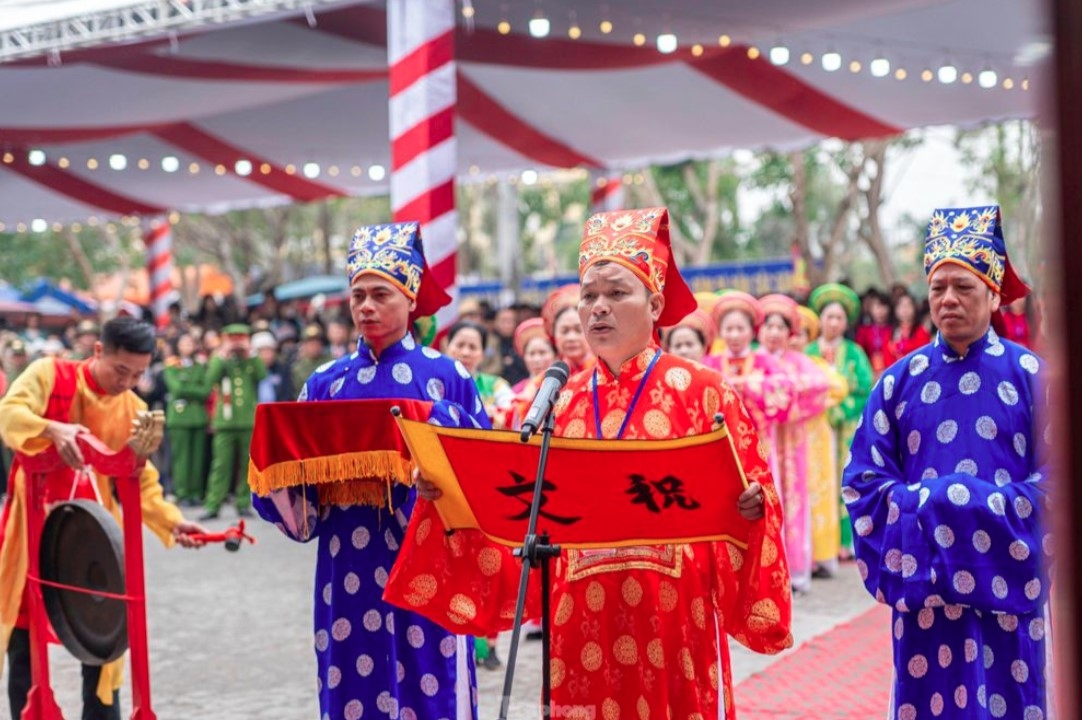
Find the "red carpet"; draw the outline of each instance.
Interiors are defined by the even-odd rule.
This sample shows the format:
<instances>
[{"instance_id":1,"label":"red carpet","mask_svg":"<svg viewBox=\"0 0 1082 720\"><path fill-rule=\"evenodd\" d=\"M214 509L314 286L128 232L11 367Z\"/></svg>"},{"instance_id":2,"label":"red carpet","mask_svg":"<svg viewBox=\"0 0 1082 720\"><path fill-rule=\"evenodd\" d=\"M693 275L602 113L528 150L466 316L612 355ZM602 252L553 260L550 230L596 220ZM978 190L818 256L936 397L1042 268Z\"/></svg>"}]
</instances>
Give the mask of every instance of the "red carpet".
<instances>
[{"instance_id":1,"label":"red carpet","mask_svg":"<svg viewBox=\"0 0 1082 720\"><path fill-rule=\"evenodd\" d=\"M808 642L764 671L746 679L734 688L738 720L878 720L887 716L892 666L890 630L890 608L878 605L863 614Z\"/></svg>"}]
</instances>

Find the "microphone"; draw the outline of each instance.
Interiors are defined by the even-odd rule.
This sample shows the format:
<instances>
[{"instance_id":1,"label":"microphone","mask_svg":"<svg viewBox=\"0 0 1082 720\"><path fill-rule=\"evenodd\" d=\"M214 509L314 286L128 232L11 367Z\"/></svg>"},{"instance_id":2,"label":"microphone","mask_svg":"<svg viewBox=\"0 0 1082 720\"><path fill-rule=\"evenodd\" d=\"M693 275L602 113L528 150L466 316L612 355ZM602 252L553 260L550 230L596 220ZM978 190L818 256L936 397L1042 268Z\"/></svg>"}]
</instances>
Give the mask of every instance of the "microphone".
<instances>
[{"instance_id":1,"label":"microphone","mask_svg":"<svg viewBox=\"0 0 1082 720\"><path fill-rule=\"evenodd\" d=\"M570 369L564 361L557 361L545 372L543 380L526 417L522 424L520 437L522 442L527 442L531 436L535 434L552 409L558 397L559 392L568 381Z\"/></svg>"}]
</instances>

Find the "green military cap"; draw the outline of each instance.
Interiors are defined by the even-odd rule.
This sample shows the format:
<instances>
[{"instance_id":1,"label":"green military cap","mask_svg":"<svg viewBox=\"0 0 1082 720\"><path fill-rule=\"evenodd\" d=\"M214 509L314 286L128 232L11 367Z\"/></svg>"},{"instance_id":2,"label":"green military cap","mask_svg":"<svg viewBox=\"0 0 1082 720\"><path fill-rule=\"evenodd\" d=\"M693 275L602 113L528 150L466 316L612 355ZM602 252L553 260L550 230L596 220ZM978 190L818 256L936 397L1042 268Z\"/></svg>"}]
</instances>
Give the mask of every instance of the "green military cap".
<instances>
[{"instance_id":1,"label":"green military cap","mask_svg":"<svg viewBox=\"0 0 1082 720\"><path fill-rule=\"evenodd\" d=\"M223 335L242 335L247 336L251 335L251 330L250 326L244 323L233 323L223 327L220 332Z\"/></svg>"},{"instance_id":2,"label":"green military cap","mask_svg":"<svg viewBox=\"0 0 1082 720\"><path fill-rule=\"evenodd\" d=\"M77 324L75 332L76 336L88 334L96 336L100 335L100 329L98 325L95 321L88 319L84 319Z\"/></svg>"},{"instance_id":3,"label":"green military cap","mask_svg":"<svg viewBox=\"0 0 1082 720\"><path fill-rule=\"evenodd\" d=\"M20 340L15 340L10 343L9 347L12 354L20 354L24 355L28 353L24 342Z\"/></svg>"},{"instance_id":4,"label":"green military cap","mask_svg":"<svg viewBox=\"0 0 1082 720\"><path fill-rule=\"evenodd\" d=\"M323 340L323 328L317 324L310 324L304 328L302 335L302 340Z\"/></svg>"}]
</instances>

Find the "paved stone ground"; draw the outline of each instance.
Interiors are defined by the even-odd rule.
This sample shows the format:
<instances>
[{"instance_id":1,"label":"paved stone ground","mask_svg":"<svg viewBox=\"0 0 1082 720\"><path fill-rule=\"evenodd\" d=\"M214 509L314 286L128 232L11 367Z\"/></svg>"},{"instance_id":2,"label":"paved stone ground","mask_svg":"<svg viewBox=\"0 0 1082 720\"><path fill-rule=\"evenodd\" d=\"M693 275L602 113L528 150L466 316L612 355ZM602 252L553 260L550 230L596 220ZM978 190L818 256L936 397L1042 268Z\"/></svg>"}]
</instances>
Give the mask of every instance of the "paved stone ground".
<instances>
[{"instance_id":1,"label":"paved stone ground","mask_svg":"<svg viewBox=\"0 0 1082 720\"><path fill-rule=\"evenodd\" d=\"M315 688L315 666L311 635L311 610L315 547L289 542L269 526L257 520L249 528L259 543L233 554L216 545L198 551L164 550L154 537L146 535L146 551L151 672L154 709L161 720L312 720L318 716ZM816 582L810 594L796 601L793 632L799 644L864 611L873 604L850 565L836 580ZM539 716L537 705L540 694L540 642L522 642L514 687L511 720L532 720ZM61 647L51 651L54 690L68 720L79 717L79 667ZM504 673L479 669L480 719L497 718ZM778 658L756 655L733 643L734 682L766 668ZM123 718L130 717L131 688L122 689ZM2 680L0 718L7 715L6 672ZM218 531L234 521L227 509L220 520L208 525ZM499 655L506 659L510 633L500 638Z\"/></svg>"}]
</instances>

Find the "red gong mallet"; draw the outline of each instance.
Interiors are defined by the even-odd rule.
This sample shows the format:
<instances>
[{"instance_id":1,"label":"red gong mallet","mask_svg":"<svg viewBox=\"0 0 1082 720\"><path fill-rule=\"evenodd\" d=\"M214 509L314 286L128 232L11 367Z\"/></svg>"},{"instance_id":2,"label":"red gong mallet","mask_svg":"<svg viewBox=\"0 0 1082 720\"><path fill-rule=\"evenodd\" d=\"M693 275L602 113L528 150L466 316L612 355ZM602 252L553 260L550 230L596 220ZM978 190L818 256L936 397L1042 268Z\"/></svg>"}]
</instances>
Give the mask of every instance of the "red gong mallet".
<instances>
[{"instance_id":1,"label":"red gong mallet","mask_svg":"<svg viewBox=\"0 0 1082 720\"><path fill-rule=\"evenodd\" d=\"M234 552L238 551L245 540L252 544L256 542L255 538L245 533L245 521L241 518L236 526L228 528L224 532L214 533L188 533L187 537L206 544L215 543L223 543L227 551Z\"/></svg>"}]
</instances>

